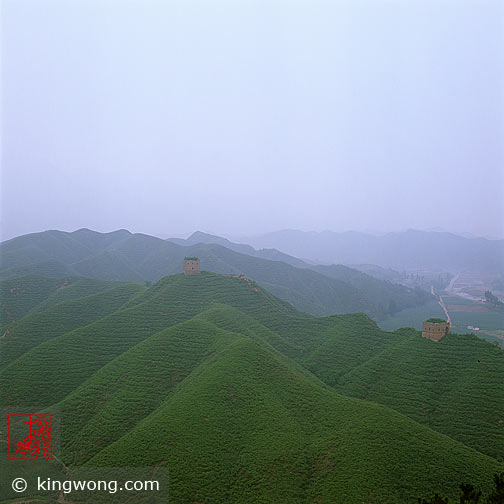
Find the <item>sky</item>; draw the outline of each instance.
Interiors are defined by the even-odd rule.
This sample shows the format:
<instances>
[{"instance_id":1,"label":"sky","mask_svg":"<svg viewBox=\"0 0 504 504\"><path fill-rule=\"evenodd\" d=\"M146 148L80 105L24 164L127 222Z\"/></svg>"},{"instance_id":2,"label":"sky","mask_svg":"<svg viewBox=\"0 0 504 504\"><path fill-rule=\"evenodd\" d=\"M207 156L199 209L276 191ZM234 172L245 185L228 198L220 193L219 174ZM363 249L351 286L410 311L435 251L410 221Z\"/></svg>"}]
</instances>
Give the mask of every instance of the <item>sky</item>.
<instances>
[{"instance_id":1,"label":"sky","mask_svg":"<svg viewBox=\"0 0 504 504\"><path fill-rule=\"evenodd\" d=\"M137 232L169 236L200 230L227 235L257 234L287 228L306 230L392 230L434 228L504 237L504 2L485 0L330 0L281 1L115 0L1 0L1 238L50 229L73 230L85 227L104 232L122 228Z\"/></svg>"}]
</instances>

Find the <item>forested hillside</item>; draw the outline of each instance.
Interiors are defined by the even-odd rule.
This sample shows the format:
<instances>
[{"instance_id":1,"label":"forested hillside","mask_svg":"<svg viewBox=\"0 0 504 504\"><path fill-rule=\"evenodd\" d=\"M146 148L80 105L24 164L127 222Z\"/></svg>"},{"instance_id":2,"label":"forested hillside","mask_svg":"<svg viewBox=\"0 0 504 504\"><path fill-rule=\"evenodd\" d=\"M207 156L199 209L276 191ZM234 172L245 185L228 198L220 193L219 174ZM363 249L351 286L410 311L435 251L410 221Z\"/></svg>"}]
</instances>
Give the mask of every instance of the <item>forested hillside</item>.
<instances>
[{"instance_id":1,"label":"forested hillside","mask_svg":"<svg viewBox=\"0 0 504 504\"><path fill-rule=\"evenodd\" d=\"M304 269L310 269L330 278L350 284L364 294L368 300L372 302L380 318L387 315L391 315L404 309L424 304L433 299L430 293L419 288L412 289L381 279L376 278L361 271L340 264L326 265L315 265L278 251L274 249L264 249L256 250L248 245L234 243L221 237L195 231L187 240L177 239L170 239L172 242L187 246L195 245L200 243L211 244L218 244L235 251L254 256L282 262Z\"/></svg>"},{"instance_id":2,"label":"forested hillside","mask_svg":"<svg viewBox=\"0 0 504 504\"><path fill-rule=\"evenodd\" d=\"M488 492L495 472L504 471L501 459L504 423L499 421L504 400L501 376L504 371L503 351L493 345L470 336L451 335L439 343L423 340L417 331L382 332L366 314L350 314L318 318L299 311L248 280L209 273L167 276L151 286L127 283L115 284L104 290L101 282L71 298L43 307L43 298L31 303L33 310L10 324L0 342L2 361L0 372L1 403L20 407L36 404L61 412L61 459L66 465L163 466L170 468L170 497L173 502L264 502L407 503L437 491L455 497L460 481L469 481ZM18 279L27 293L40 288L39 277ZM47 299L55 294L48 288Z\"/></svg>"},{"instance_id":3,"label":"forested hillside","mask_svg":"<svg viewBox=\"0 0 504 504\"><path fill-rule=\"evenodd\" d=\"M424 303L430 295L374 279L362 273L347 269L342 274L337 267L312 271L307 264L273 250L268 252L269 259L245 254L219 244L201 243L185 246L142 234L132 234L124 230L108 233L99 233L83 229L72 233L50 231L23 236L1 243L0 250L2 261L0 277L4 279L34 274L52 277L79 275L110 281L154 282L166 275L180 273L183 256L196 256L200 258L203 270L226 274L244 274L277 296L287 301L299 309L318 316L342 313L363 312L378 320L406 307ZM237 245L240 250L246 251L248 247ZM307 267L296 267L291 264L303 265Z\"/></svg>"}]
</instances>

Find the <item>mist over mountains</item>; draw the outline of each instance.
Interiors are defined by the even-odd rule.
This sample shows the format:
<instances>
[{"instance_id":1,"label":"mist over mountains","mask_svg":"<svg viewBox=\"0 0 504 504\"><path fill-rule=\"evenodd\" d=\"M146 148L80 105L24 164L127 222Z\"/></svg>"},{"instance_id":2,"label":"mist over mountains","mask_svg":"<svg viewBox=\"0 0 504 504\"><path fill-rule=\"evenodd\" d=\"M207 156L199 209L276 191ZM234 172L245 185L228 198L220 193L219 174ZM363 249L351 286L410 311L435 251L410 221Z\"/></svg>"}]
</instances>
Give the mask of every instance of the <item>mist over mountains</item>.
<instances>
[{"instance_id":1,"label":"mist over mountains","mask_svg":"<svg viewBox=\"0 0 504 504\"><path fill-rule=\"evenodd\" d=\"M404 232L390 233L380 236L353 231L339 233L328 231L323 232L288 230L283 230L258 236L245 237L241 240L256 248L273 248L290 255L323 264L374 264L382 267L400 270L415 270L426 269L443 270L452 272L469 269L473 271L500 272L504 271L504 240L491 240L484 238L468 238L446 232L409 230Z\"/></svg>"},{"instance_id":2,"label":"mist over mountains","mask_svg":"<svg viewBox=\"0 0 504 504\"><path fill-rule=\"evenodd\" d=\"M238 2L6 0L0 6L1 79L0 358L0 504L504 504L504 295L503 2L499 0L415 1L386 0Z\"/></svg>"},{"instance_id":3,"label":"mist over mountains","mask_svg":"<svg viewBox=\"0 0 504 504\"><path fill-rule=\"evenodd\" d=\"M257 250L250 245L232 242L226 238L206 233L197 230L186 239L176 238L168 238L167 240L173 243L185 246L195 245L200 243L211 244L217 244L240 253L265 259L281 261L296 267L304 268L308 266L307 262L273 248L264 248Z\"/></svg>"},{"instance_id":4,"label":"mist over mountains","mask_svg":"<svg viewBox=\"0 0 504 504\"><path fill-rule=\"evenodd\" d=\"M299 309L318 316L340 313L364 312L375 319L380 319L396 311L421 304L431 299L430 294L420 289L411 289L385 281L376 279L362 272L343 266L314 266L275 250L254 250L251 246L237 245L219 237L196 233L188 240L163 240L152 236L121 230L110 233L98 233L85 228L74 232L49 231L22 236L2 243L0 247L1 259L0 278L9 278L27 275L38 275L60 277L77 275L104 280L154 282L166 275L179 273L184 256L196 256L201 259L202 269L216 273L244 275L258 282L261 286Z\"/></svg>"},{"instance_id":5,"label":"mist over mountains","mask_svg":"<svg viewBox=\"0 0 504 504\"><path fill-rule=\"evenodd\" d=\"M488 494L492 474L504 471L502 456L503 351L498 347L471 334L448 334L437 344L410 327L387 333L375 323L395 312L436 301L427 291L382 280L342 264L313 264L272 248L258 249L197 231L187 239L162 239L125 230L103 233L82 229L74 232L49 231L21 236L1 243L0 292L0 386L2 403L26 406L36 401L59 408L62 424L61 460L67 465L153 467L170 467L170 498L175 502L283 502L310 503L320 501L349 503L376 502L403 504L437 489L455 498L459 479L471 481ZM196 275L180 274L185 256L198 256L203 271Z\"/></svg>"}]
</instances>

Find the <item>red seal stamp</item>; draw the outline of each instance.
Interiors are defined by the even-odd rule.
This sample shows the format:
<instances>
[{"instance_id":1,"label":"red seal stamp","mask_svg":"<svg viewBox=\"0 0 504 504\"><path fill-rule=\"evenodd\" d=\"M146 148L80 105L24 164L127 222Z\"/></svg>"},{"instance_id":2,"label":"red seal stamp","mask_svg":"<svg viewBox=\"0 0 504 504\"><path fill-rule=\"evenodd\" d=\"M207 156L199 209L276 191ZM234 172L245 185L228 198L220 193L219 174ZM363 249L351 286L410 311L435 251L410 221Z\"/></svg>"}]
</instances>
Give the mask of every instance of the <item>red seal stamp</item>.
<instances>
[{"instance_id":1,"label":"red seal stamp","mask_svg":"<svg viewBox=\"0 0 504 504\"><path fill-rule=\"evenodd\" d=\"M53 446L52 441L52 414L8 414L8 460L37 460L41 452L46 460L52 460L53 456L52 450Z\"/></svg>"}]
</instances>

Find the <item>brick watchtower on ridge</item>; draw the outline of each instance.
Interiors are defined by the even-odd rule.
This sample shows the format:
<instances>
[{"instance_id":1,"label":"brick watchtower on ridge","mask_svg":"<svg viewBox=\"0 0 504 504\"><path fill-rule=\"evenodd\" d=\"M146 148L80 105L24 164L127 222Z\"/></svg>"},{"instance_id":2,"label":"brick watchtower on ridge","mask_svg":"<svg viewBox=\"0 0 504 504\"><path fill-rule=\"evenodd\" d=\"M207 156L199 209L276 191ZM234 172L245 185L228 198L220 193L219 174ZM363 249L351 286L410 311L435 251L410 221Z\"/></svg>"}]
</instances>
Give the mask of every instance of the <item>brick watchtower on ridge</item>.
<instances>
[{"instance_id":1,"label":"brick watchtower on ridge","mask_svg":"<svg viewBox=\"0 0 504 504\"><path fill-rule=\"evenodd\" d=\"M423 322L422 329L422 337L430 339L437 342L450 332L450 323L441 319L435 319L431 318Z\"/></svg>"},{"instance_id":2,"label":"brick watchtower on ridge","mask_svg":"<svg viewBox=\"0 0 504 504\"><path fill-rule=\"evenodd\" d=\"M199 258L195 257L185 257L183 263L183 273L186 274L199 274L200 272L200 262Z\"/></svg>"}]
</instances>

